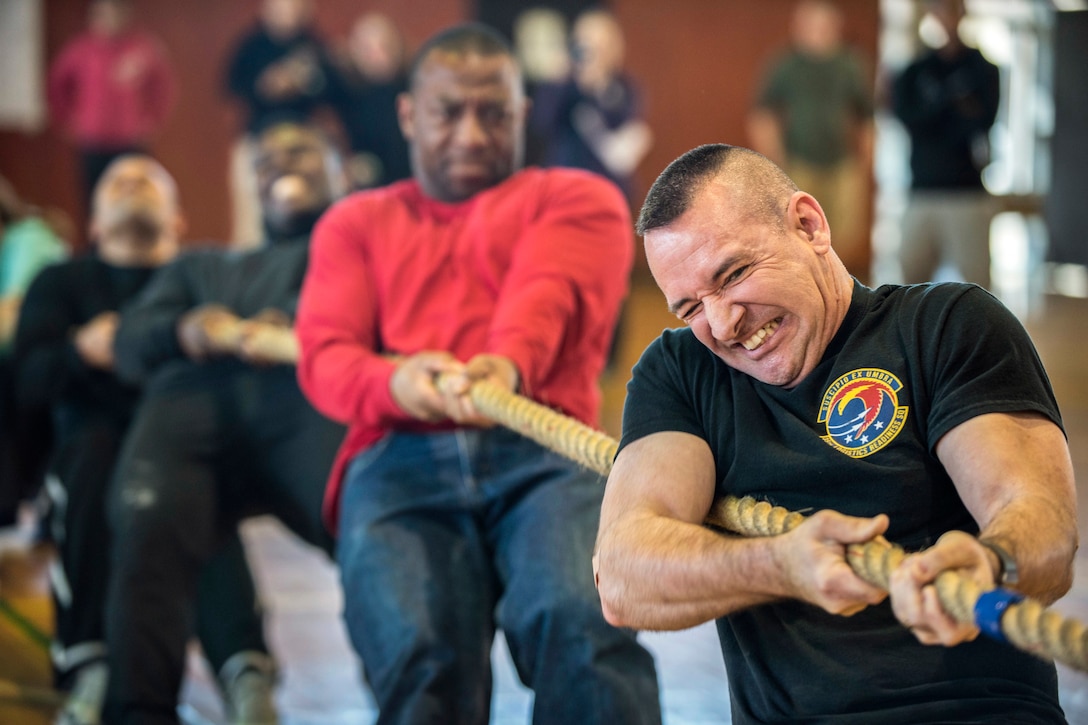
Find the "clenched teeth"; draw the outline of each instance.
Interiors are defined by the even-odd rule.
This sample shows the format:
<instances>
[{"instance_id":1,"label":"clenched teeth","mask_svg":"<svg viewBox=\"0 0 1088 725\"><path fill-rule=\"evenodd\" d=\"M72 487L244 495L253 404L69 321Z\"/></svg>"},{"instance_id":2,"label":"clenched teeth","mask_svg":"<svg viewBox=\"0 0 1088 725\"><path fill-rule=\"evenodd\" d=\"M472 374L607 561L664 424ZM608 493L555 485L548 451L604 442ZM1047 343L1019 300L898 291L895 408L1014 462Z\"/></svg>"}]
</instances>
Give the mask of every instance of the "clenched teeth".
<instances>
[{"instance_id":1,"label":"clenched teeth","mask_svg":"<svg viewBox=\"0 0 1088 725\"><path fill-rule=\"evenodd\" d=\"M778 320L773 320L755 333L747 340L742 343L743 347L749 351L754 350L763 344L764 340L776 330L779 324Z\"/></svg>"}]
</instances>

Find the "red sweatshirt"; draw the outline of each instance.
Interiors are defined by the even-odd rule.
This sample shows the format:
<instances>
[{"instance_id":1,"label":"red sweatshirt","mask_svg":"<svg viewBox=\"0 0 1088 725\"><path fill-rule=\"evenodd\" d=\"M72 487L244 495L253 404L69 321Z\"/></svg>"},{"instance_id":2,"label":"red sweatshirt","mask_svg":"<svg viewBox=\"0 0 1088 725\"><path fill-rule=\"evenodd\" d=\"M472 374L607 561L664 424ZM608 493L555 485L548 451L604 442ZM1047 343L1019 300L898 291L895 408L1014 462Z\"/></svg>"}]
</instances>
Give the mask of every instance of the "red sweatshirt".
<instances>
[{"instance_id":1,"label":"red sweatshirt","mask_svg":"<svg viewBox=\"0 0 1088 725\"><path fill-rule=\"evenodd\" d=\"M379 354L410 354L426 350L446 350L464 362L480 352L503 355L517 363L523 394L590 425L597 425L600 400L599 382L628 282L633 256L633 236L628 205L618 188L602 178L577 169L528 169L462 203L445 204L426 197L414 180L352 195L329 210L315 229L296 322L301 351L298 373L302 389L318 410L350 427L333 468L326 494L326 520L335 527L342 474L347 462L390 430L443 430L451 427L425 424L406 415L394 401L389 388L394 365Z\"/></svg>"},{"instance_id":2,"label":"red sweatshirt","mask_svg":"<svg viewBox=\"0 0 1088 725\"><path fill-rule=\"evenodd\" d=\"M66 44L50 69L48 81L48 98L53 120L70 132L81 145L92 147L122 146L143 142L162 126L173 105L175 94L175 80L161 45L155 38L143 32L131 30L112 38L90 32L81 35Z\"/></svg>"}]
</instances>

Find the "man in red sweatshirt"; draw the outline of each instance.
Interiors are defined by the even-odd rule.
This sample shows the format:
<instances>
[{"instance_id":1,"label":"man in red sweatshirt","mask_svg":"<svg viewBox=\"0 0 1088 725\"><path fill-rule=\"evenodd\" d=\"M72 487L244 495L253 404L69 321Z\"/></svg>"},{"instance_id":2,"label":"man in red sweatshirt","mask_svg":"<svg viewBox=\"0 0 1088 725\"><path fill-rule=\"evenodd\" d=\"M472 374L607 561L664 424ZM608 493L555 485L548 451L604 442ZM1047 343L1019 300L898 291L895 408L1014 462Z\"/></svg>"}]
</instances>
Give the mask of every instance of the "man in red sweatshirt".
<instances>
[{"instance_id":1,"label":"man in red sweatshirt","mask_svg":"<svg viewBox=\"0 0 1088 725\"><path fill-rule=\"evenodd\" d=\"M413 179L351 196L327 212L315 230L296 322L301 351L298 373L303 390L320 411L351 426L330 478L326 501L329 523L337 528L347 627L381 711L381 722L488 722L490 698L490 649L497 628L503 630L518 674L534 694L534 723L660 723L655 664L632 633L606 624L592 580L591 555L603 490L600 477L508 430L487 425L466 395L471 382L487 379L594 426L600 402L598 383L625 291L634 249L630 213L621 191L601 177L573 169L522 169L526 103L516 62L502 38L485 26L470 24L448 29L423 44L411 69L409 91L397 100L401 127L410 145ZM438 387L438 376L452 377L454 385Z\"/></svg>"}]
</instances>

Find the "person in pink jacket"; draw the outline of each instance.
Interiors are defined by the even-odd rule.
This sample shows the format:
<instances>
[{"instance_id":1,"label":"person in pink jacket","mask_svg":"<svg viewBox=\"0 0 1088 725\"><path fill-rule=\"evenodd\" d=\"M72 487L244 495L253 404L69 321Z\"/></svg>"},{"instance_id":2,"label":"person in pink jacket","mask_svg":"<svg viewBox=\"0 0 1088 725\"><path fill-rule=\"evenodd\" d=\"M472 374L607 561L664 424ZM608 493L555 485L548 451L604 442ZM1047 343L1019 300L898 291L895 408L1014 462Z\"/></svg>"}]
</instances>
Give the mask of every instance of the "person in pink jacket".
<instances>
[{"instance_id":1,"label":"person in pink jacket","mask_svg":"<svg viewBox=\"0 0 1088 725\"><path fill-rule=\"evenodd\" d=\"M156 37L131 24L131 0L92 0L89 7L87 29L65 44L49 69L47 91L52 121L64 131L78 149L83 179L84 198L89 200L96 182L110 162L127 153L147 153L150 138L162 128L173 107L176 94L176 81L164 47Z\"/></svg>"},{"instance_id":2,"label":"person in pink jacket","mask_svg":"<svg viewBox=\"0 0 1088 725\"><path fill-rule=\"evenodd\" d=\"M400 125L408 141L414 178L350 196L329 210L315 228L296 321L301 354L297 372L304 392L319 411L350 426L327 488L326 514L338 533L337 558L344 588L346 625L380 709L379 722L486 723L489 719L492 641L501 628L520 677L534 692L534 723L659 723L661 718L655 664L632 633L604 622L592 575L591 555L604 487L599 476L509 430L488 425L466 395L472 381L488 380L593 425L598 421L598 381L627 286L634 251L630 213L620 189L604 178L582 170L522 168L526 104L519 70L505 41L486 25L466 24L446 30L423 44L411 68L408 92L397 99Z\"/></svg>"}]
</instances>

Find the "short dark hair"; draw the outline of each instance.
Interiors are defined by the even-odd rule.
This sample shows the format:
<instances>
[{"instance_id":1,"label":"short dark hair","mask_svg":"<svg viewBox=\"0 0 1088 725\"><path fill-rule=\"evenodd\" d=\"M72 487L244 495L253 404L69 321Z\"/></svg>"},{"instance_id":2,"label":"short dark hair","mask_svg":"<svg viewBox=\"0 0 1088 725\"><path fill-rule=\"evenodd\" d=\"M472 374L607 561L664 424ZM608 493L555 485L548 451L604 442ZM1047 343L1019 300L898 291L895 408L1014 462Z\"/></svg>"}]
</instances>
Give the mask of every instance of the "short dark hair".
<instances>
[{"instance_id":1,"label":"short dark hair","mask_svg":"<svg viewBox=\"0 0 1088 725\"><path fill-rule=\"evenodd\" d=\"M686 212L696 194L710 180L728 169L735 183L751 191L742 197L749 213L771 221L780 221L785 218L782 197L791 195L798 190L797 186L778 166L762 155L748 148L717 143L698 146L672 161L653 183L642 206L636 225L636 232L642 236L648 231L669 225Z\"/></svg>"},{"instance_id":2,"label":"short dark hair","mask_svg":"<svg viewBox=\"0 0 1088 725\"><path fill-rule=\"evenodd\" d=\"M514 58L512 47L499 32L490 26L477 22L469 22L456 25L439 32L425 41L415 54L409 68L409 87L414 87L418 79L419 70L426 58L435 50L459 53L475 53L485 56L503 55Z\"/></svg>"},{"instance_id":3,"label":"short dark hair","mask_svg":"<svg viewBox=\"0 0 1088 725\"><path fill-rule=\"evenodd\" d=\"M725 157L733 147L726 144L707 144L696 147L676 159L665 168L653 183L641 208L636 225L636 232L641 235L650 230L668 225L681 216L687 209L697 189L723 165Z\"/></svg>"}]
</instances>

